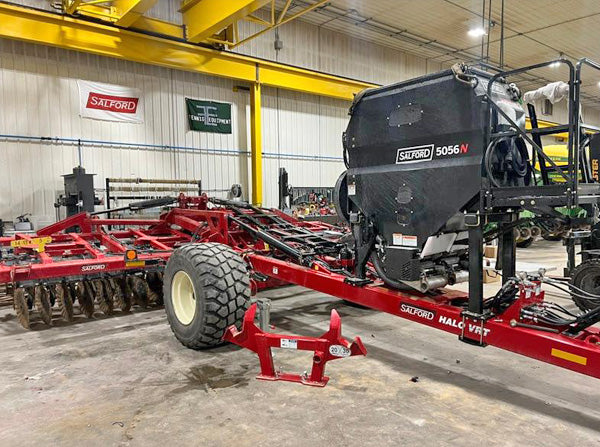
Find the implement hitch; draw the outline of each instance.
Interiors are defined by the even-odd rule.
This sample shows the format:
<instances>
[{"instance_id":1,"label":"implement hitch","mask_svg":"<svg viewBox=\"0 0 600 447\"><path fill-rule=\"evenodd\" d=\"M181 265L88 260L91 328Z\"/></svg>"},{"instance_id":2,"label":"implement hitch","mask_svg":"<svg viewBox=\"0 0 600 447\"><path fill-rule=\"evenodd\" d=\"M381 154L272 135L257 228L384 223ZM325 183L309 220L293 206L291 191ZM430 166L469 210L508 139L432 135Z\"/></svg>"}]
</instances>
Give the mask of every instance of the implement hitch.
<instances>
[{"instance_id":1,"label":"implement hitch","mask_svg":"<svg viewBox=\"0 0 600 447\"><path fill-rule=\"evenodd\" d=\"M280 380L294 382L312 386L322 387L327 384L329 377L324 375L326 363L331 360L357 355L366 355L366 350L360 338L356 337L352 343L343 338L341 334L341 319L337 311L332 310L330 320L330 329L319 338L276 334L264 332L255 325L254 321L258 304L254 303L245 313L242 330L238 331L235 326L230 326L224 334L224 340L246 348L256 353L259 357L261 372L257 379L275 381ZM296 374L277 372L274 367L271 348L278 348L308 351L314 351L312 368L310 374Z\"/></svg>"}]
</instances>

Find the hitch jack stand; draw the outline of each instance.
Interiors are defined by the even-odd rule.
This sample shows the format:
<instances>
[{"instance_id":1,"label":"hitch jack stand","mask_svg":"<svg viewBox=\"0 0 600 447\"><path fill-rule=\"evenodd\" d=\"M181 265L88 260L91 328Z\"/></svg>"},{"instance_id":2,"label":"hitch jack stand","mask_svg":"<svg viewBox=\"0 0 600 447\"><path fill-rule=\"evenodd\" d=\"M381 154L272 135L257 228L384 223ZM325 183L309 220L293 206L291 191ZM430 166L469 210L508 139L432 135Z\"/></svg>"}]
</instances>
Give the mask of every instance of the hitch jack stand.
<instances>
[{"instance_id":1,"label":"hitch jack stand","mask_svg":"<svg viewBox=\"0 0 600 447\"><path fill-rule=\"evenodd\" d=\"M330 329L319 338L277 334L264 332L255 325L254 321L258 305L254 302L245 314L241 331L234 326L230 326L224 334L224 340L246 348L256 353L259 357L261 372L257 379L274 381L279 380L301 383L305 385L324 387L330 378L324 375L326 363L331 360L357 355L366 355L366 350L360 338L356 337L352 343L341 337L341 318L335 310L331 311ZM274 367L271 348L278 348L314 351L312 368L310 374L294 374L277 372Z\"/></svg>"}]
</instances>

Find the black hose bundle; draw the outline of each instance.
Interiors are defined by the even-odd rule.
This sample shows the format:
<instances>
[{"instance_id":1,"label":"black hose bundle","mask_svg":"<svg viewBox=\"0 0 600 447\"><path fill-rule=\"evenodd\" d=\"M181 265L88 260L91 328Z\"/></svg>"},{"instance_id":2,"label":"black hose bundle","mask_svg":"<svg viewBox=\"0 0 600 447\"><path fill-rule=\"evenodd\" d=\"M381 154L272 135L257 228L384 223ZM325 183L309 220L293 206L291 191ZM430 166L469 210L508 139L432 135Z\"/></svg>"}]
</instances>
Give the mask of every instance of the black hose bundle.
<instances>
[{"instance_id":1,"label":"black hose bundle","mask_svg":"<svg viewBox=\"0 0 600 447\"><path fill-rule=\"evenodd\" d=\"M500 137L492 140L486 148L484 159L484 165L487 176L494 187L510 186L521 186L529 184L532 170L528 156L527 149L521 138L515 137ZM498 181L499 174L502 175L502 180Z\"/></svg>"},{"instance_id":2,"label":"black hose bundle","mask_svg":"<svg viewBox=\"0 0 600 447\"><path fill-rule=\"evenodd\" d=\"M516 299L518 291L517 282L515 279L509 279L495 295L484 302L485 308L492 310L496 314L500 314L513 303Z\"/></svg>"}]
</instances>

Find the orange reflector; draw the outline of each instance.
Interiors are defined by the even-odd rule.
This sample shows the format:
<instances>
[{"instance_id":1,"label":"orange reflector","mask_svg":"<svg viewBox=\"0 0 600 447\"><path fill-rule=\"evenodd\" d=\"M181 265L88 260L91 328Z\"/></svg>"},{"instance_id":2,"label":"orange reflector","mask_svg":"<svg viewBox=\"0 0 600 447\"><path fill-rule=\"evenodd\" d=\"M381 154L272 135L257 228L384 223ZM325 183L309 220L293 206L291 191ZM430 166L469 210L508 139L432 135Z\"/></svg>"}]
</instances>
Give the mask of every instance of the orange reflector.
<instances>
[{"instance_id":1,"label":"orange reflector","mask_svg":"<svg viewBox=\"0 0 600 447\"><path fill-rule=\"evenodd\" d=\"M125 254L126 260L134 260L137 258L137 254L136 250L127 250Z\"/></svg>"}]
</instances>

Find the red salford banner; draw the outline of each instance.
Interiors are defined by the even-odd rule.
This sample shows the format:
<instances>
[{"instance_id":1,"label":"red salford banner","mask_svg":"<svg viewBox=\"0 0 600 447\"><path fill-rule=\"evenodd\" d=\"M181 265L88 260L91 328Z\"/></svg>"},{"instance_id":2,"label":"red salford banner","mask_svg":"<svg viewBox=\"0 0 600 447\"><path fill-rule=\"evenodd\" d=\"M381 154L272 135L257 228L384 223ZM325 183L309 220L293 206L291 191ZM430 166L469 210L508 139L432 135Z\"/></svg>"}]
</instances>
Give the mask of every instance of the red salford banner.
<instances>
[{"instance_id":1,"label":"red salford banner","mask_svg":"<svg viewBox=\"0 0 600 447\"><path fill-rule=\"evenodd\" d=\"M139 89L124 87L108 84L90 82L86 81L78 80L78 84L80 97L80 116L84 118L90 118L100 120L139 123L143 122L141 93Z\"/></svg>"}]
</instances>

